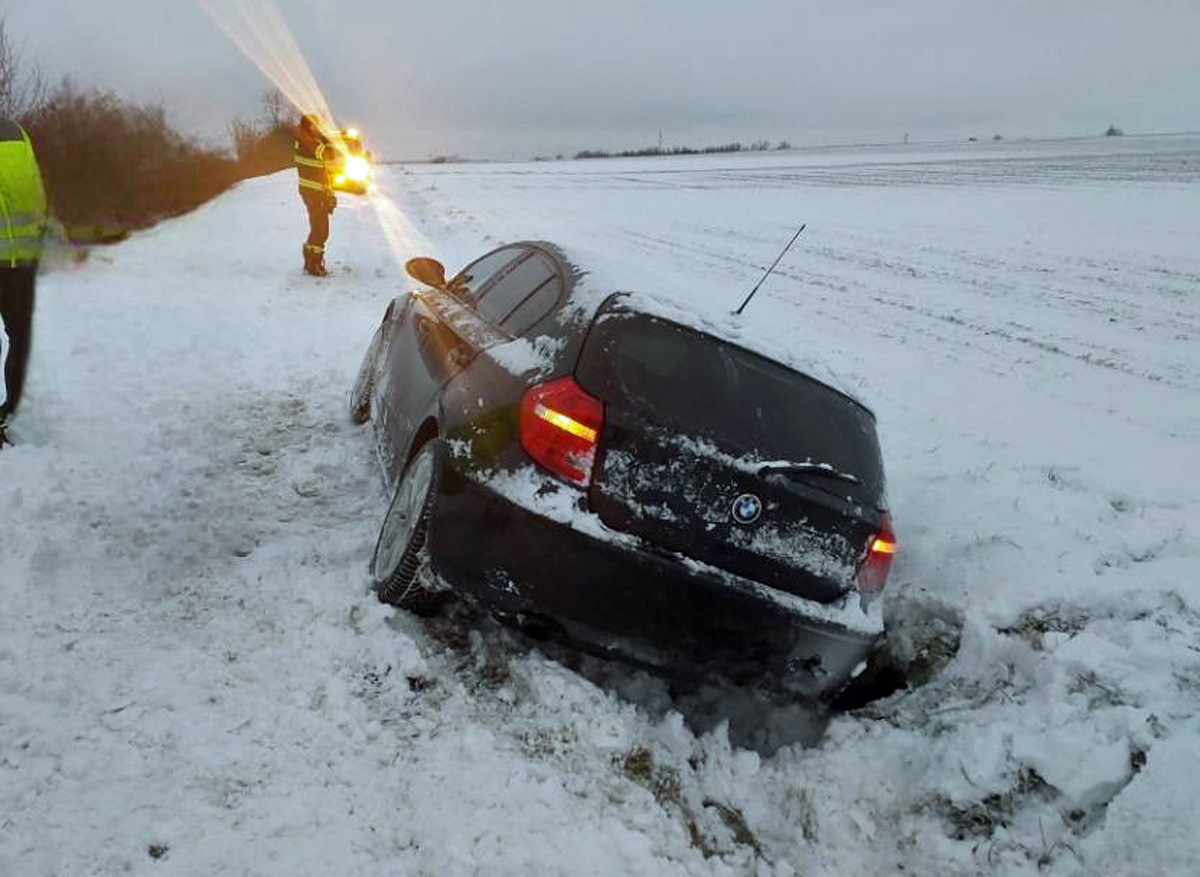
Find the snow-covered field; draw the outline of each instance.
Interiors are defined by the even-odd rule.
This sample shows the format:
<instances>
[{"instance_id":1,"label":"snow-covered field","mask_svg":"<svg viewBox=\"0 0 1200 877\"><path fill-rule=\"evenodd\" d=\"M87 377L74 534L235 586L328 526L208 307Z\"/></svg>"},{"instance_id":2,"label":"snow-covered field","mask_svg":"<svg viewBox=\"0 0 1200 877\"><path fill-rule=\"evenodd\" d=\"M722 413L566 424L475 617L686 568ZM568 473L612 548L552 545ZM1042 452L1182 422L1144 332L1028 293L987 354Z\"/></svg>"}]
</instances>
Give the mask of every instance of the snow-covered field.
<instances>
[{"instance_id":1,"label":"snow-covered field","mask_svg":"<svg viewBox=\"0 0 1200 877\"><path fill-rule=\"evenodd\" d=\"M389 168L381 183L400 211L385 211L391 246L368 202L348 197L335 217L329 280L299 275L303 217L289 174L247 183L193 215L44 273L39 292L33 372L12 447L0 457L0 875L221 874L1195 874L1200 848L1200 338L1200 138L1175 138L835 150L681 159ZM489 621L455 615L428 623L379 605L367 588L366 565L386 502L364 432L348 426L343 403L358 360L389 297L406 288L395 255L437 254L454 267L500 241L538 237L583 254L623 287L667 293L696 308L733 308L801 220L810 228L744 317L744 337L786 344L839 370L878 412L901 550L887 595L894 657L908 665L912 688L833 720L814 746L812 719L796 708L767 709L727 693L675 703L653 678L530 644Z\"/></svg>"}]
</instances>

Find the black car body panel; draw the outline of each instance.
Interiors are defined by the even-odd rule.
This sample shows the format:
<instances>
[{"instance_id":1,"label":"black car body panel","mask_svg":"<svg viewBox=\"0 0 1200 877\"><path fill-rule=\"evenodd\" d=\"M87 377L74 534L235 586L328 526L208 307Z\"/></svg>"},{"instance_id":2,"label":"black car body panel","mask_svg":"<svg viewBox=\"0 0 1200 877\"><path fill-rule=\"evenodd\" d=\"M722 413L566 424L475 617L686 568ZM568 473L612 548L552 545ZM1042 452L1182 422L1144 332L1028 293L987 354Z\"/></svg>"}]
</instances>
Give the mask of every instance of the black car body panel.
<instances>
[{"instance_id":1,"label":"black car body panel","mask_svg":"<svg viewBox=\"0 0 1200 877\"><path fill-rule=\"evenodd\" d=\"M576 507L574 524L564 521L562 509L579 503L571 488L533 473L527 478L542 482L542 496L528 504L476 480L474 468L451 456L445 467L439 500L429 531L429 549L435 572L454 587L506 612L552 619L574 642L600 649L689 680L714 675L740 682L765 682L811 698L838 688L869 655L878 634L796 610L797 603L770 589L604 527Z\"/></svg>"},{"instance_id":2,"label":"black car body panel","mask_svg":"<svg viewBox=\"0 0 1200 877\"><path fill-rule=\"evenodd\" d=\"M577 292L579 271L552 245L523 242L486 254L440 290L424 290L393 301L381 327L371 406L380 460L389 485L396 485L407 462L427 438L440 437L445 451L426 544L432 569L447 582L502 611L542 617L575 640L676 672L766 677L808 697L838 690L867 656L882 629L879 612L862 610L853 577L884 511L883 474L872 414L857 402L768 358L638 309L621 294ZM603 403L604 419L589 487L570 486L534 463L521 445L519 410L529 388L566 375ZM689 345L702 347L699 359L669 363L675 341L681 356ZM661 370L657 381L637 377L648 367ZM745 501L756 514L739 516L738 502ZM779 409L800 404L809 415ZM699 405L680 393L703 394Z\"/></svg>"},{"instance_id":3,"label":"black car body panel","mask_svg":"<svg viewBox=\"0 0 1200 877\"><path fill-rule=\"evenodd\" d=\"M589 334L576 374L580 384L606 403L602 461L591 488L590 503L609 526L771 586L822 602L835 600L850 590L863 547L880 522L874 508L883 501L882 469L872 413L836 391L747 350L683 326L624 309L618 299L602 310ZM739 521L731 506L746 497L758 504L753 520Z\"/></svg>"}]
</instances>

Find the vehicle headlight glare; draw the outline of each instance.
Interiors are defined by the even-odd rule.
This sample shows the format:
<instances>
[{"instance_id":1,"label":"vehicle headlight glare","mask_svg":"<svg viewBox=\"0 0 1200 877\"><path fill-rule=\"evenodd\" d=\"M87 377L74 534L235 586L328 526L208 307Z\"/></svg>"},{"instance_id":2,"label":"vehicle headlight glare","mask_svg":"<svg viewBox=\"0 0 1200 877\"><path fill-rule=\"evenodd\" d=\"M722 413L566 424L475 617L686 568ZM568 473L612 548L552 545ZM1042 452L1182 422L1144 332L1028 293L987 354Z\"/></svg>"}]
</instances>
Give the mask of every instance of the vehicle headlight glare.
<instances>
[{"instance_id":1,"label":"vehicle headlight glare","mask_svg":"<svg viewBox=\"0 0 1200 877\"><path fill-rule=\"evenodd\" d=\"M348 179L358 182L365 181L369 175L370 170L368 162L363 158L355 156L348 159L346 163L345 174Z\"/></svg>"}]
</instances>

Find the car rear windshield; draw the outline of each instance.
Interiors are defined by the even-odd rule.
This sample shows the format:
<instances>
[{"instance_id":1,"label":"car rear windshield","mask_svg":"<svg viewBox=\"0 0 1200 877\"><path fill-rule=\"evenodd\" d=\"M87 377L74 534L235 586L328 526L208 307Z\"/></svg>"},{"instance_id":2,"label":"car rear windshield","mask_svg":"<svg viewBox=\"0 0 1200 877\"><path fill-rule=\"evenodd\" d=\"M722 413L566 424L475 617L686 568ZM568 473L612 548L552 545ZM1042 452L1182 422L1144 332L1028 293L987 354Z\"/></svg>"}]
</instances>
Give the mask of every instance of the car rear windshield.
<instances>
[{"instance_id":1,"label":"car rear windshield","mask_svg":"<svg viewBox=\"0 0 1200 877\"><path fill-rule=\"evenodd\" d=\"M634 312L614 311L600 316L588 335L578 373L580 383L607 403L638 411L649 420L682 435L709 439L720 447L753 460L827 465L858 480L857 484L840 479L826 479L828 488L883 509L884 481L874 415L859 403L823 384L777 362L675 323Z\"/></svg>"}]
</instances>

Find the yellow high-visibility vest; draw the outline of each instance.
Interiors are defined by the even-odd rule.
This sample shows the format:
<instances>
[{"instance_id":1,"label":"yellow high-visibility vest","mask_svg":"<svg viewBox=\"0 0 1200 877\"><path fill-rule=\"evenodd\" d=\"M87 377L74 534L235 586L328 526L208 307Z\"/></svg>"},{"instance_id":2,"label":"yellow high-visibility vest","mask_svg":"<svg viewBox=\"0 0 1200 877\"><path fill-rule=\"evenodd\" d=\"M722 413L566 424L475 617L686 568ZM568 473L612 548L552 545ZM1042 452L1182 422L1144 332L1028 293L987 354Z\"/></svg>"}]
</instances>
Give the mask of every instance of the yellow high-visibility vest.
<instances>
[{"instance_id":1,"label":"yellow high-visibility vest","mask_svg":"<svg viewBox=\"0 0 1200 877\"><path fill-rule=\"evenodd\" d=\"M41 174L32 145L26 132L14 122L0 119L0 267L8 267L37 262L41 257L47 221L47 201Z\"/></svg>"},{"instance_id":2,"label":"yellow high-visibility vest","mask_svg":"<svg viewBox=\"0 0 1200 877\"><path fill-rule=\"evenodd\" d=\"M300 140L296 140L294 146L294 160L299 176L299 186L303 189L326 192L330 191L328 165L327 149L332 152L325 143L319 141L312 145L303 144Z\"/></svg>"}]
</instances>

